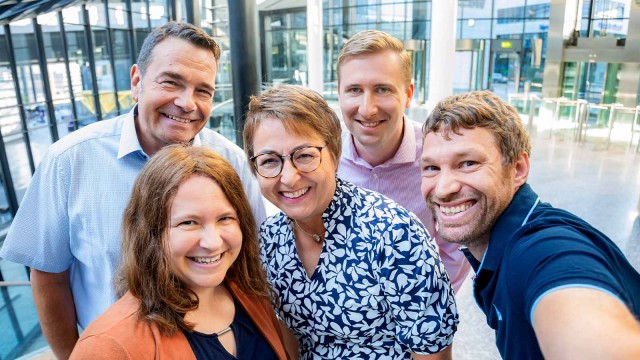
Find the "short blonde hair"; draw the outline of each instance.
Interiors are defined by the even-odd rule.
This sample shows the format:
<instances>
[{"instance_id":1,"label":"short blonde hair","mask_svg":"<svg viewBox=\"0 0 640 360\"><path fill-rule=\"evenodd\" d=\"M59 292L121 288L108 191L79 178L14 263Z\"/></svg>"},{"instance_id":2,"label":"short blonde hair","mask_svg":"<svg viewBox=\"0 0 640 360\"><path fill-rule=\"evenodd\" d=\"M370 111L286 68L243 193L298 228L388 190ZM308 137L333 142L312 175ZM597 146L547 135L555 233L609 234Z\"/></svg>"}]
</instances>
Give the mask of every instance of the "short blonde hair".
<instances>
[{"instance_id":1,"label":"short blonde hair","mask_svg":"<svg viewBox=\"0 0 640 360\"><path fill-rule=\"evenodd\" d=\"M405 86L409 88L412 78L412 69L411 58L409 54L404 48L403 43L398 39L384 32L376 30L365 30L356 34L345 43L341 51L337 61L337 71L338 83L340 83L340 69L343 63L350 57L365 54L372 54L387 51L391 51L397 53L401 60L402 72L405 82Z\"/></svg>"},{"instance_id":2,"label":"short blonde hair","mask_svg":"<svg viewBox=\"0 0 640 360\"><path fill-rule=\"evenodd\" d=\"M321 95L305 87L297 85L282 85L266 91L259 96L252 96L250 101L243 132L243 137L245 152L248 158L254 157L254 136L261 122L268 118L274 118L280 120L286 130L298 135L305 135L311 131L319 136L326 144L328 150L337 165L341 154L341 129L340 120ZM252 170L255 176L255 167L251 166Z\"/></svg>"}]
</instances>

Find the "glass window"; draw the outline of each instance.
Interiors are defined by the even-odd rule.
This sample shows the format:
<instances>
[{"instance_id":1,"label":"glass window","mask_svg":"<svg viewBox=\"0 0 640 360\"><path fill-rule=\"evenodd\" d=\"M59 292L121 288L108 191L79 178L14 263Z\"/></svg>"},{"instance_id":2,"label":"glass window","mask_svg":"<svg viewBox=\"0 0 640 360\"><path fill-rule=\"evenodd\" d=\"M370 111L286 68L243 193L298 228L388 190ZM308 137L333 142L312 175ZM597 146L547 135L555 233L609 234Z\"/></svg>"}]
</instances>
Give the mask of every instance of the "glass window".
<instances>
[{"instance_id":1,"label":"glass window","mask_svg":"<svg viewBox=\"0 0 640 360\"><path fill-rule=\"evenodd\" d=\"M22 134L18 134L11 136L5 136L3 135L7 156L12 179L18 202L20 202L30 182L31 174L26 145ZM33 142L37 142L39 139L32 139ZM43 129L48 132L47 128Z\"/></svg>"},{"instance_id":2,"label":"glass window","mask_svg":"<svg viewBox=\"0 0 640 360\"><path fill-rule=\"evenodd\" d=\"M464 19L458 21L458 38L465 39L486 39L491 38L491 20Z\"/></svg>"},{"instance_id":3,"label":"glass window","mask_svg":"<svg viewBox=\"0 0 640 360\"><path fill-rule=\"evenodd\" d=\"M458 19L487 19L492 17L492 1L480 0L467 0L465 1L460 1L458 8Z\"/></svg>"}]
</instances>

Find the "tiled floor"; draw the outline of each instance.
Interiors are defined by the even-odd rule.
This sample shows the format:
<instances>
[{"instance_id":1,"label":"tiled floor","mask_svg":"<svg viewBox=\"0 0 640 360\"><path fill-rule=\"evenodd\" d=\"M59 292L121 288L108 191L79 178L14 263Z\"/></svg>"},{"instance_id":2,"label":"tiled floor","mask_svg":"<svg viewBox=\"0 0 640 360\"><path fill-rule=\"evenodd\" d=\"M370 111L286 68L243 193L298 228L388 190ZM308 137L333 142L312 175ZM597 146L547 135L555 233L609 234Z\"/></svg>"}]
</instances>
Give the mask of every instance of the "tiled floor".
<instances>
[{"instance_id":1,"label":"tiled floor","mask_svg":"<svg viewBox=\"0 0 640 360\"><path fill-rule=\"evenodd\" d=\"M640 190L640 154L634 154L635 147L628 148L628 139L614 143L606 151L604 140L592 135L586 143L576 144L569 133L563 134L560 130L550 139L547 132L541 132L533 135L532 139L531 170L528 182L540 196L541 200L574 213L589 222L614 240L636 268L640 271L640 220L638 213ZM486 324L484 316L477 307L471 295L471 281L467 280L457 297L461 323L454 344L454 360L486 360L501 359L494 345L495 338L493 332ZM619 134L623 139L625 134Z\"/></svg>"}]
</instances>

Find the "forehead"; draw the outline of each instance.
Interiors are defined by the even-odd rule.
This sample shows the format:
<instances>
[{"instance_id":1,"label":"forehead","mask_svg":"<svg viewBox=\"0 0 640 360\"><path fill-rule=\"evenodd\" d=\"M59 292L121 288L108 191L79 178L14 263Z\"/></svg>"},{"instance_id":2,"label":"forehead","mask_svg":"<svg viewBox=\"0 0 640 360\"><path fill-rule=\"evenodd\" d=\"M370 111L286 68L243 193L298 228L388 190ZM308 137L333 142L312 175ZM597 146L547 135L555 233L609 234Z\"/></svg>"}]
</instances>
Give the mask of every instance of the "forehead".
<instances>
[{"instance_id":1,"label":"forehead","mask_svg":"<svg viewBox=\"0 0 640 360\"><path fill-rule=\"evenodd\" d=\"M269 150L277 150L280 148L292 148L304 143L313 143L314 145L319 141L325 140L309 125L293 120L282 120L272 117L267 117L258 123L254 136L254 147L257 152L265 148L269 148Z\"/></svg>"},{"instance_id":2,"label":"forehead","mask_svg":"<svg viewBox=\"0 0 640 360\"><path fill-rule=\"evenodd\" d=\"M402 77L402 62L399 54L392 50L383 50L370 53L359 54L346 57L340 67L339 73L341 81L365 81L371 79L389 79Z\"/></svg>"},{"instance_id":3,"label":"forehead","mask_svg":"<svg viewBox=\"0 0 640 360\"><path fill-rule=\"evenodd\" d=\"M456 132L450 131L445 135L444 131L430 132L424 138L422 157L427 160L436 161L439 159L463 157L469 155L482 155L492 157L497 156L501 156L501 151L495 139L495 135L489 130L482 128L467 129L461 128Z\"/></svg>"},{"instance_id":4,"label":"forehead","mask_svg":"<svg viewBox=\"0 0 640 360\"><path fill-rule=\"evenodd\" d=\"M211 73L215 76L217 69L217 63L214 55L212 51L195 45L186 40L175 37L169 37L156 44L151 53L150 61L148 65L148 69L154 69L161 71L165 69L176 72L180 70L187 72L192 71L200 73Z\"/></svg>"}]
</instances>

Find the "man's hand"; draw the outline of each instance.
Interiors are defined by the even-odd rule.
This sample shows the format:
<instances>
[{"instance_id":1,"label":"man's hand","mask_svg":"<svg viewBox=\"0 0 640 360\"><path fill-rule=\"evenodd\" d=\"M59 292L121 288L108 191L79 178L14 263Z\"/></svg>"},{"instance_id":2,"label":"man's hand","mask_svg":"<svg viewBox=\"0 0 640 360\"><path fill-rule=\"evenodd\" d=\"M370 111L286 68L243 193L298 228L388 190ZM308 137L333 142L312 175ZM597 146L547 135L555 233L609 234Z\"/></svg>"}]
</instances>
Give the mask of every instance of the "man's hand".
<instances>
[{"instance_id":1,"label":"man's hand","mask_svg":"<svg viewBox=\"0 0 640 360\"><path fill-rule=\"evenodd\" d=\"M62 273L49 273L31 269L31 281L33 296L40 323L43 333L51 348L55 356L59 359L68 359L78 339L77 320L74 301L69 282L69 270Z\"/></svg>"},{"instance_id":2,"label":"man's hand","mask_svg":"<svg viewBox=\"0 0 640 360\"><path fill-rule=\"evenodd\" d=\"M542 298L534 311L533 319L536 336L545 359L640 359L640 324L626 306L613 296L602 291L586 288L568 288L552 292Z\"/></svg>"}]
</instances>

